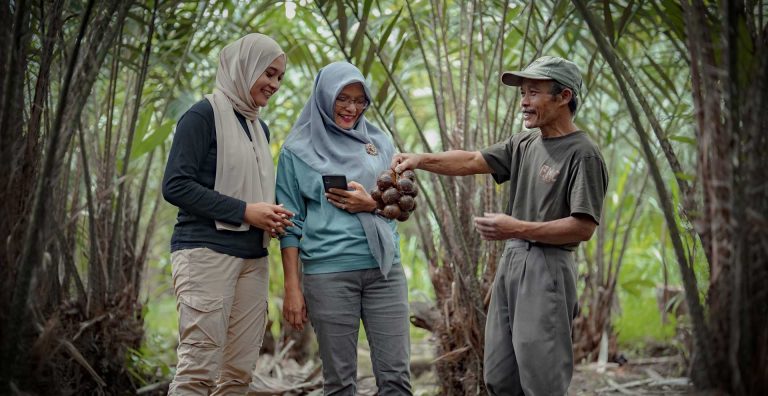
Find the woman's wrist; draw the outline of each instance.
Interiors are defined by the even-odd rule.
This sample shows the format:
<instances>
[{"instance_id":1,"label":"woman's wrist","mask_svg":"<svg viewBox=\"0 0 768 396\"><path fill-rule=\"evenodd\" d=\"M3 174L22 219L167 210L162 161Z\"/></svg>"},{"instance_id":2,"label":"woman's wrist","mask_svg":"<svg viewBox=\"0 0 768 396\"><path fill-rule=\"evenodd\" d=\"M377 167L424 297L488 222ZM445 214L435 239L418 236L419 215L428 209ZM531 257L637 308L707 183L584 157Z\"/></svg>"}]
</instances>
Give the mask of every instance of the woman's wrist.
<instances>
[{"instance_id":1,"label":"woman's wrist","mask_svg":"<svg viewBox=\"0 0 768 396\"><path fill-rule=\"evenodd\" d=\"M293 280L285 280L284 285L284 290L288 292L291 291L299 290L301 289L299 280L297 279Z\"/></svg>"}]
</instances>

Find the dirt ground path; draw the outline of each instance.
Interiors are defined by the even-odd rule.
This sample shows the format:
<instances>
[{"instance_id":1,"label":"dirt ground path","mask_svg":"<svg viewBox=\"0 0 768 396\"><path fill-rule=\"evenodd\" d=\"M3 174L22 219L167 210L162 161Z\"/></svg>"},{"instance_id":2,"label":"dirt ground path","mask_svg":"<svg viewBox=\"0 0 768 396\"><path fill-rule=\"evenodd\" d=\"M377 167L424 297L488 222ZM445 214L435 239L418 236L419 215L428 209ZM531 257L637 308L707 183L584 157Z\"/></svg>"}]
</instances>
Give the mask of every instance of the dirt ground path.
<instances>
[{"instance_id":1,"label":"dirt ground path","mask_svg":"<svg viewBox=\"0 0 768 396\"><path fill-rule=\"evenodd\" d=\"M569 391L569 396L596 395L693 395L694 391L689 379L685 375L685 369L681 358L677 356L670 357L642 358L631 360L622 366L615 364L609 364L602 371L597 364L577 365Z\"/></svg>"},{"instance_id":2,"label":"dirt ground path","mask_svg":"<svg viewBox=\"0 0 768 396\"><path fill-rule=\"evenodd\" d=\"M696 394L686 375L685 364L681 356L632 357L623 365L609 363L602 366L595 363L576 365L568 396L615 395L692 395ZM322 394L322 379L319 362L308 362L302 367L292 360L288 361L277 358L272 364L265 363L270 368L258 367L254 375L254 382L262 385L252 387L251 395L264 396L276 394L317 396ZM440 396L438 380L431 362L434 358L434 347L428 340L412 343L412 385L415 396ZM367 343L361 341L358 352L358 396L373 396L377 391L371 369L370 356Z\"/></svg>"},{"instance_id":3,"label":"dirt ground path","mask_svg":"<svg viewBox=\"0 0 768 396\"><path fill-rule=\"evenodd\" d=\"M587 396L598 395L602 396L615 395L692 395L696 394L688 378L677 376L675 369L670 370L670 364L645 363L637 365L629 364L620 367L611 364L604 371L600 372L595 364L581 365L576 367L569 391L569 396ZM414 394L419 395L439 395L436 379L433 372L428 372L416 377L414 381ZM360 395L375 395L375 385L372 377L363 377L361 381Z\"/></svg>"},{"instance_id":4,"label":"dirt ground path","mask_svg":"<svg viewBox=\"0 0 768 396\"><path fill-rule=\"evenodd\" d=\"M645 357L631 358L622 367L612 362L601 368L598 364L584 364L576 366L569 391L569 396L616 395L695 395L694 391L689 379L685 376L686 370L682 356L662 356L660 357ZM374 381L370 371L367 345L362 345L359 357L359 395L374 395L376 390ZM423 396L439 395L436 376L433 370L415 373L413 380L414 394ZM429 342L414 343L412 350L412 363L419 362L431 360L433 348Z\"/></svg>"}]
</instances>

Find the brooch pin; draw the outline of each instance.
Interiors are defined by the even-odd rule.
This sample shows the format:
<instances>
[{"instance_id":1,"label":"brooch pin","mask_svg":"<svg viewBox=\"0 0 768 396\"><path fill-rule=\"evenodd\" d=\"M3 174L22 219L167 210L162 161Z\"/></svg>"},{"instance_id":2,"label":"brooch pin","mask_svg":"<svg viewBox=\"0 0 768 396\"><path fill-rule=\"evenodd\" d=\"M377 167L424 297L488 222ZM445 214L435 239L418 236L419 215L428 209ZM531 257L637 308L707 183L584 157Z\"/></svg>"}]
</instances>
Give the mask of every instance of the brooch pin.
<instances>
[{"instance_id":1,"label":"brooch pin","mask_svg":"<svg viewBox=\"0 0 768 396\"><path fill-rule=\"evenodd\" d=\"M372 156L376 156L378 153L376 146L371 143L368 143L365 145L366 153Z\"/></svg>"}]
</instances>

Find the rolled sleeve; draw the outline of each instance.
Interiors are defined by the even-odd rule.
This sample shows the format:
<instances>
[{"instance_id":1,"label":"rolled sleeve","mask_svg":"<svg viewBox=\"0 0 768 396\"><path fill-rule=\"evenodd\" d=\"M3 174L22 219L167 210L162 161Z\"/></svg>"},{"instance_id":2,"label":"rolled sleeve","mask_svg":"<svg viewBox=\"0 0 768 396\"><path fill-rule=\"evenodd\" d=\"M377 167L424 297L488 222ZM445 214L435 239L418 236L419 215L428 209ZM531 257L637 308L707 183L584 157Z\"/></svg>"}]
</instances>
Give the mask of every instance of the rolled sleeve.
<instances>
[{"instance_id":1,"label":"rolled sleeve","mask_svg":"<svg viewBox=\"0 0 768 396\"><path fill-rule=\"evenodd\" d=\"M300 242L299 238L294 235L288 234L287 234L280 237L280 248L282 249L294 247L298 248L300 244Z\"/></svg>"},{"instance_id":2,"label":"rolled sleeve","mask_svg":"<svg viewBox=\"0 0 768 396\"><path fill-rule=\"evenodd\" d=\"M602 159L598 157L584 157L579 163L570 187L569 198L571 215L581 214L590 216L596 224L600 224L600 218L603 204L607 189L608 181L607 171L604 163Z\"/></svg>"},{"instance_id":3,"label":"rolled sleeve","mask_svg":"<svg viewBox=\"0 0 768 396\"><path fill-rule=\"evenodd\" d=\"M295 171L292 154L286 150L282 150L279 156L278 165L276 175L276 196L277 202L283 205L285 209L289 210L295 214L291 220L295 226L287 227L285 235L281 236L280 241L281 249L291 247L298 247L302 236L303 227L306 216L306 206L302 197Z\"/></svg>"},{"instance_id":4,"label":"rolled sleeve","mask_svg":"<svg viewBox=\"0 0 768 396\"><path fill-rule=\"evenodd\" d=\"M481 150L480 152L484 159L492 170L492 176L498 185L511 179L511 169L510 167L512 155L512 138L493 145Z\"/></svg>"}]
</instances>

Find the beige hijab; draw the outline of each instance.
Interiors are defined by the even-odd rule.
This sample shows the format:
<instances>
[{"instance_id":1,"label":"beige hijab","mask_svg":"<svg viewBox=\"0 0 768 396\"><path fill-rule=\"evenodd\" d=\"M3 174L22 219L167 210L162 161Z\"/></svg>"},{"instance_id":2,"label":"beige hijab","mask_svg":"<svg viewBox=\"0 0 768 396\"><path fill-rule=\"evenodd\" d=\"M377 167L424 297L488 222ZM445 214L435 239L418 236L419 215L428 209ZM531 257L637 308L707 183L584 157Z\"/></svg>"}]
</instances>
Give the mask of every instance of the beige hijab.
<instances>
[{"instance_id":1,"label":"beige hijab","mask_svg":"<svg viewBox=\"0 0 768 396\"><path fill-rule=\"evenodd\" d=\"M211 104L214 112L217 144L217 160L214 190L222 194L243 200L248 203L255 202L275 203L275 170L270 148L258 119L260 109L255 103L250 94L250 88L274 60L285 54L274 40L262 34L254 33L246 36L228 45L221 51L214 92L205 96ZM251 227L244 223L238 226L216 221L217 230L246 231ZM246 118L251 140L244 134L235 115L235 110ZM269 242L269 234L265 231L264 246Z\"/></svg>"}]
</instances>

